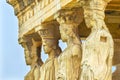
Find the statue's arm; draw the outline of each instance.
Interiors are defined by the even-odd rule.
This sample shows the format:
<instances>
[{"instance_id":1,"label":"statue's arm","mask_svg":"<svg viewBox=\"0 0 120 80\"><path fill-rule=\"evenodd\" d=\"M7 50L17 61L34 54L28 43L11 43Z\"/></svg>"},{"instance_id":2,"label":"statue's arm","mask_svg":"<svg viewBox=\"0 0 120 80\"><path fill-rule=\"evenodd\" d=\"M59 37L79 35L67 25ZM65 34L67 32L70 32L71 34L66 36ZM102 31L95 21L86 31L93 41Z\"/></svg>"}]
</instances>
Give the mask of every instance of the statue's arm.
<instances>
[{"instance_id":1,"label":"statue's arm","mask_svg":"<svg viewBox=\"0 0 120 80\"><path fill-rule=\"evenodd\" d=\"M107 69L108 67L106 76L105 80L109 80L109 77L113 75L111 75L112 73L112 69L111 71L112 67L112 62L114 50L115 49L111 48L107 59Z\"/></svg>"},{"instance_id":2,"label":"statue's arm","mask_svg":"<svg viewBox=\"0 0 120 80\"><path fill-rule=\"evenodd\" d=\"M82 56L82 47L79 45L73 45L72 52L72 56L77 56L81 58Z\"/></svg>"}]
</instances>

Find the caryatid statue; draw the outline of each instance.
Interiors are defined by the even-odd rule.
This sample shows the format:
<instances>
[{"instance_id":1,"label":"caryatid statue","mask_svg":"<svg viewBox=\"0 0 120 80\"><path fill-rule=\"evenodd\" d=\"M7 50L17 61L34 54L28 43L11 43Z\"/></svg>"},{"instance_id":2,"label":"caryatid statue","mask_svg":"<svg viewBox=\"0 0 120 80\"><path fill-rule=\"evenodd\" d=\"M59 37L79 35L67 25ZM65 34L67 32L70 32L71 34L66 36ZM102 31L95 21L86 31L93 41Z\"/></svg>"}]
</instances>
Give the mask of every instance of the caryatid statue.
<instances>
[{"instance_id":1,"label":"caryatid statue","mask_svg":"<svg viewBox=\"0 0 120 80\"><path fill-rule=\"evenodd\" d=\"M40 76L39 80L55 80L55 76L57 69L58 65L57 62L57 58L60 54L61 53L61 49L58 44L59 39L60 37L58 25L56 25L56 21L54 24L54 20L53 22L48 22L44 23L40 26L40 30L38 32L42 39L42 43L43 47L45 53L48 54L48 57L44 64L41 66L40 70L41 74L40 72Z\"/></svg>"},{"instance_id":2,"label":"caryatid statue","mask_svg":"<svg viewBox=\"0 0 120 80\"><path fill-rule=\"evenodd\" d=\"M56 80L79 80L79 75L81 70L80 69L82 53L82 49L81 44L82 44L79 36L78 30L78 26L82 21L83 19L82 10L78 8L79 9L75 8L77 9L65 9L58 12L55 16L55 17L59 23L60 24L59 29L60 27L60 32L62 41L67 43L67 48L65 48L65 49L60 55L58 58L58 65L59 63L58 71L56 76Z\"/></svg>"},{"instance_id":3,"label":"caryatid statue","mask_svg":"<svg viewBox=\"0 0 120 80\"><path fill-rule=\"evenodd\" d=\"M90 34L84 42L83 44L83 48L82 63L82 71L80 76L80 80L111 80L112 78L112 61L114 49L114 45L112 37L104 21L105 15L105 13L104 12L107 5L111 0L82 0L84 12L84 16L86 24L88 28L91 28L91 32Z\"/></svg>"},{"instance_id":4,"label":"caryatid statue","mask_svg":"<svg viewBox=\"0 0 120 80\"><path fill-rule=\"evenodd\" d=\"M24 36L24 38L20 38L19 41L22 46L23 46L25 55L26 64L30 66L32 68L30 70L25 77L25 79L23 80L38 80L39 78L40 70L39 72L40 66L44 63L42 61L40 51L41 53L41 42L39 41L35 41L33 37L32 39L30 36Z\"/></svg>"}]
</instances>

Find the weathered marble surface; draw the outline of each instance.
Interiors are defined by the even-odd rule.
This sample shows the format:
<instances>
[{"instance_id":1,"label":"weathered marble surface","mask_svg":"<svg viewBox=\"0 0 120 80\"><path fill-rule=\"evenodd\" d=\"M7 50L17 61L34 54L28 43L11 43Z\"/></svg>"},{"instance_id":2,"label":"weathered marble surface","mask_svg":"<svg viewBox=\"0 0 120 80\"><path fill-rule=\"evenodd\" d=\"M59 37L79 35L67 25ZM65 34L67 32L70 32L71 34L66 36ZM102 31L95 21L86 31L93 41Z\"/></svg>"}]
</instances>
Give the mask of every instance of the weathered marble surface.
<instances>
[{"instance_id":1,"label":"weathered marble surface","mask_svg":"<svg viewBox=\"0 0 120 80\"><path fill-rule=\"evenodd\" d=\"M85 20L87 27L91 29L91 33L90 34L85 41L83 45L83 49L82 62L82 69L81 76L80 80L112 80L112 61L114 50L114 45L112 37L107 27L106 26L105 21L104 23L105 14L104 12L107 5L107 4L110 0L94 0L90 0L82 2L83 3L84 15Z\"/></svg>"},{"instance_id":2,"label":"weathered marble surface","mask_svg":"<svg viewBox=\"0 0 120 80\"><path fill-rule=\"evenodd\" d=\"M25 0L8 0L11 5L14 6L15 11L17 16L19 20L19 34L19 41L22 46L23 46L25 55L26 64L30 66L31 70L29 71L25 77L25 80L112 80L112 74L111 70L112 66L112 61L114 50L114 46L113 39L104 21L105 15L105 10L108 4L111 0L29 0L31 1ZM90 34L85 40L83 44L81 43L79 31L80 31L78 27L81 23L83 20L83 18L87 27L91 29L91 33ZM47 60L43 64L41 57L41 47L43 47L44 51L48 56ZM62 51L58 44L60 39L64 42L67 43L67 47ZM38 35L37 36L33 35L34 33ZM117 23L119 23L119 19L118 18ZM82 7L83 9L80 8Z\"/></svg>"},{"instance_id":3,"label":"weathered marble surface","mask_svg":"<svg viewBox=\"0 0 120 80\"><path fill-rule=\"evenodd\" d=\"M55 17L56 17L57 20L60 24L60 32L62 41L67 43L67 49L66 47L58 58L58 62L59 66L58 67L58 71L56 76L56 80L77 80L79 79L79 75L81 71L80 66L81 64L82 50L80 38L78 32L78 25L82 22L83 18L82 15L81 10L77 9L69 10L70 9L66 10L63 10L57 13Z\"/></svg>"},{"instance_id":4,"label":"weathered marble surface","mask_svg":"<svg viewBox=\"0 0 120 80\"><path fill-rule=\"evenodd\" d=\"M58 41L60 37L58 26L56 26L56 24L52 22L47 22L49 23L42 24L40 27L40 28L39 32L38 32L42 39L42 43L43 47L45 53L48 54L48 58L45 62L40 68L40 76L39 80L55 80L55 75L57 71L56 72L58 64L57 62L57 58L60 54L61 53L61 49L58 44Z\"/></svg>"}]
</instances>

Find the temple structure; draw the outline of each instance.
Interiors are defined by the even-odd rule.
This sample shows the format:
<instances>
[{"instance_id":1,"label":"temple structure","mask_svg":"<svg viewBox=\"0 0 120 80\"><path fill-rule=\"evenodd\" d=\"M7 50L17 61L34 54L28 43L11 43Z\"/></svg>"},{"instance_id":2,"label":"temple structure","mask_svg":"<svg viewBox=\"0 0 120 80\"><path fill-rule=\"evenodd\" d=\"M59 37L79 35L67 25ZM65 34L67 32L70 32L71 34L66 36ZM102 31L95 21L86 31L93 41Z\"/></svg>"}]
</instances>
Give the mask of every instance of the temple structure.
<instances>
[{"instance_id":1,"label":"temple structure","mask_svg":"<svg viewBox=\"0 0 120 80\"><path fill-rule=\"evenodd\" d=\"M108 61L104 67L108 67L108 70L112 66L116 66L116 70L113 74L112 80L120 80L120 26L120 0L66 0L7 0L8 3L13 6L16 17L17 15L19 26L18 24L19 29L19 33L18 31L19 37L19 44L21 44L24 49L25 58L26 62L27 65L31 66L31 69L25 77L25 80L78 80L111 80L109 77L101 79L99 75L98 77L99 72L95 72L93 71L97 69L92 69L94 75L93 79L88 79L91 78L85 79L84 78L84 75L89 75L84 73L84 70L86 66L81 68L77 68L82 66L81 65L81 64L85 65L88 64L93 68L92 66L97 64L93 64L92 60L87 63L85 62L86 60L91 58L91 56L87 56L87 51L91 50L93 53L97 53L101 54L104 58L103 63L107 61ZM41 58L41 54L40 54L42 44L45 49L44 49L49 56L48 60L44 63L43 62ZM62 51L58 45L58 40L61 39L68 44L68 46L66 50ZM79 39L87 41L86 42L83 46ZM64 26L69 27L69 29L65 29L66 31L63 36L64 29ZM49 45L49 47L52 47L52 51L47 47L47 51L45 45ZM73 75L69 73L72 71L75 73L72 77L67 77L71 75ZM40 75L41 71L46 72L42 74L44 75ZM61 67L65 67L69 67L64 69L61 69ZM71 49L71 53L69 54L69 50L67 49ZM68 56L66 57L66 55L72 55L74 57ZM100 63L102 63L103 62L98 62L98 64L105 65ZM97 63L98 57L95 57ZM76 61L75 64L72 60ZM49 76L46 74L51 73ZM100 36L100 42L98 38ZM96 46L91 48L90 45L91 46ZM110 59L113 62L109 62ZM107 72L104 74L108 74L106 73L110 71L105 71ZM88 50L87 46L90 47ZM74 68L70 67L67 66L74 66L72 67ZM75 49L72 51L73 47ZM60 26L60 29L57 28ZM98 52L95 52L95 50L98 51ZM80 78L80 76L83 76L83 77ZM105 50L102 48L106 48ZM111 65L109 63L113 64L110 66ZM71 71L69 71L70 68ZM43 44L46 43L48 44ZM95 54L90 54L93 55ZM70 63L72 64L67 64ZM46 76L47 78L44 77ZM112 58L113 55L113 59Z\"/></svg>"}]
</instances>

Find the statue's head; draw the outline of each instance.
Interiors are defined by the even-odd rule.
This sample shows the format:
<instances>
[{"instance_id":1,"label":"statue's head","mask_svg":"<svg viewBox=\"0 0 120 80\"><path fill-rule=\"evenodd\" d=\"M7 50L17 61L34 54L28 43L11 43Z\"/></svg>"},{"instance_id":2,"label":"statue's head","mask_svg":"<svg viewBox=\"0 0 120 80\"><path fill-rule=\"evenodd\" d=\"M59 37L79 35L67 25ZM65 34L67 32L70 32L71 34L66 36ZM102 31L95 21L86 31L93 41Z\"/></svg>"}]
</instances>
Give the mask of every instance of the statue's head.
<instances>
[{"instance_id":1,"label":"statue's head","mask_svg":"<svg viewBox=\"0 0 120 80\"><path fill-rule=\"evenodd\" d=\"M42 41L43 45L43 50L44 48L45 53L49 54L52 50L55 50L58 46L58 41L54 39L48 39L44 38Z\"/></svg>"},{"instance_id":2,"label":"statue's head","mask_svg":"<svg viewBox=\"0 0 120 80\"><path fill-rule=\"evenodd\" d=\"M27 65L31 65L32 64L32 60L30 54L31 53L27 50L24 51L25 55L25 60Z\"/></svg>"},{"instance_id":3,"label":"statue's head","mask_svg":"<svg viewBox=\"0 0 120 80\"><path fill-rule=\"evenodd\" d=\"M18 40L20 45L21 44L24 49L25 59L27 65L31 65L32 63L31 55L30 55L32 53L30 52L30 48L29 48L32 44L29 43L29 41L27 41L27 39L25 37L20 38ZM29 43L29 44L28 43Z\"/></svg>"},{"instance_id":4,"label":"statue's head","mask_svg":"<svg viewBox=\"0 0 120 80\"><path fill-rule=\"evenodd\" d=\"M75 25L71 24L67 25L69 24L67 24L62 25L60 26L60 30L61 38L63 42L67 42L69 40L67 39L76 38L74 37L78 36L78 25L74 24Z\"/></svg>"},{"instance_id":5,"label":"statue's head","mask_svg":"<svg viewBox=\"0 0 120 80\"><path fill-rule=\"evenodd\" d=\"M72 37L74 33L73 32L77 33L75 32L78 30L76 30L78 26L83 20L83 9L81 8L74 8L70 9L63 9L57 12L54 17L59 23L60 25L60 30L61 38L63 42L67 42L67 39L70 39L67 37Z\"/></svg>"},{"instance_id":6,"label":"statue's head","mask_svg":"<svg viewBox=\"0 0 120 80\"><path fill-rule=\"evenodd\" d=\"M56 49L58 45L58 41L60 37L59 29L57 25L56 27L56 25L52 23L53 24L41 24L43 25L39 27L41 27L39 31L40 37L41 35L43 48L45 52L45 53L49 54L51 51L52 50Z\"/></svg>"}]
</instances>

